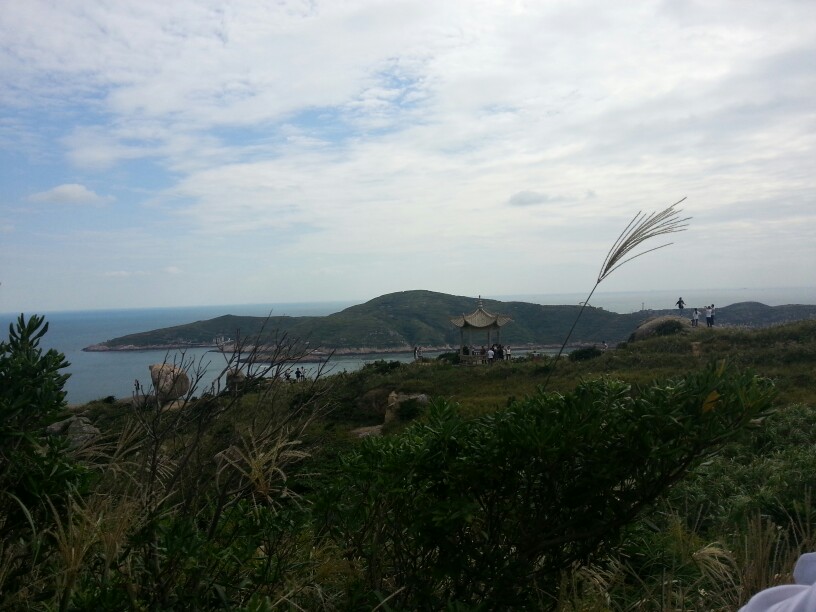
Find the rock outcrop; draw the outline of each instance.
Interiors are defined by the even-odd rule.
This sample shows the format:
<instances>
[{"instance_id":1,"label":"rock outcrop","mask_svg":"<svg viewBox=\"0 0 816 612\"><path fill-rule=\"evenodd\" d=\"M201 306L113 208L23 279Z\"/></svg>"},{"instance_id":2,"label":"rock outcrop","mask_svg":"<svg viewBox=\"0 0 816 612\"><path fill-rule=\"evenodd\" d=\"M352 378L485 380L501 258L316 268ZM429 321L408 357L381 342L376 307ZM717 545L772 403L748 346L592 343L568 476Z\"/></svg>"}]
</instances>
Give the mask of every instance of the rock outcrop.
<instances>
[{"instance_id":1,"label":"rock outcrop","mask_svg":"<svg viewBox=\"0 0 816 612\"><path fill-rule=\"evenodd\" d=\"M417 393L409 394L392 391L388 396L384 419L385 425L398 418L400 406L405 402L412 400L423 407L429 403L429 399L427 395L422 393Z\"/></svg>"},{"instance_id":2,"label":"rock outcrop","mask_svg":"<svg viewBox=\"0 0 816 612\"><path fill-rule=\"evenodd\" d=\"M690 331L692 328L689 320L683 317L671 315L661 316L646 321L637 327L630 337L630 341L642 340L649 337L661 335L669 335L683 331Z\"/></svg>"},{"instance_id":3,"label":"rock outcrop","mask_svg":"<svg viewBox=\"0 0 816 612\"><path fill-rule=\"evenodd\" d=\"M71 448L77 448L90 442L100 435L100 430L93 425L87 417L81 416L72 416L64 420L54 423L46 428L46 433L50 435L59 436L64 436L68 441Z\"/></svg>"},{"instance_id":4,"label":"rock outcrop","mask_svg":"<svg viewBox=\"0 0 816 612\"><path fill-rule=\"evenodd\" d=\"M226 385L228 390L233 391L237 391L246 380L246 374L238 368L230 368L226 374Z\"/></svg>"},{"instance_id":5,"label":"rock outcrop","mask_svg":"<svg viewBox=\"0 0 816 612\"><path fill-rule=\"evenodd\" d=\"M165 363L153 364L149 366L152 384L156 391L160 403L163 404L166 402L178 399L187 393L190 389L191 384L187 372L181 367Z\"/></svg>"}]
</instances>

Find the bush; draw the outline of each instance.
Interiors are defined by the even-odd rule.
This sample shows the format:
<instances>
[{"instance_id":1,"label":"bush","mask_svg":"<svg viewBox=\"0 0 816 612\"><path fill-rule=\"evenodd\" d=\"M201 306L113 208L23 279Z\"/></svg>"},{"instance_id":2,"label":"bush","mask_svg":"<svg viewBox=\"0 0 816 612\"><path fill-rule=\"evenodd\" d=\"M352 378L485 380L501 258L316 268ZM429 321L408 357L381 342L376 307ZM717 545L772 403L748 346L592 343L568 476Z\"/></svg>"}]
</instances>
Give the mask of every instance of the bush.
<instances>
[{"instance_id":1,"label":"bush","mask_svg":"<svg viewBox=\"0 0 816 612\"><path fill-rule=\"evenodd\" d=\"M568 358L569 360L574 362L579 361L584 361L596 358L602 355L603 351L594 346L592 347L585 347L577 349L569 353Z\"/></svg>"},{"instance_id":2,"label":"bush","mask_svg":"<svg viewBox=\"0 0 816 612\"><path fill-rule=\"evenodd\" d=\"M449 363L457 366L460 362L460 356L458 352L446 352L448 353L443 353L437 356L437 360L443 362Z\"/></svg>"},{"instance_id":3,"label":"bush","mask_svg":"<svg viewBox=\"0 0 816 612\"><path fill-rule=\"evenodd\" d=\"M369 373L386 374L400 368L403 364L398 361L393 361L377 360L373 362L365 364L362 369L365 372Z\"/></svg>"},{"instance_id":4,"label":"bush","mask_svg":"<svg viewBox=\"0 0 816 612\"><path fill-rule=\"evenodd\" d=\"M539 393L495 413L471 420L462 419L452 405L441 401L432 406L426 423L415 423L400 436L365 439L358 450L346 457L337 479L323 491L328 525L349 558L360 561L365 591L391 597L388 604L397 609L436 609L481 606L485 609L537 607L542 593L557 594L561 570L586 559L614 541L617 532L699 461L736 435L742 426L769 409L772 394L769 382L713 365L701 373L646 388L635 394L626 383L609 380L586 382L567 395Z\"/></svg>"},{"instance_id":5,"label":"bush","mask_svg":"<svg viewBox=\"0 0 816 612\"><path fill-rule=\"evenodd\" d=\"M53 519L53 513L64 511L70 493L84 485L87 472L68 455L68 443L59 436L49 436L44 428L62 418L65 406L65 394L63 387L68 375L59 372L68 365L62 354L54 350L43 351L38 344L49 328L43 318L35 315L27 321L21 314L15 325L10 325L8 341L0 342L0 549L3 553L0 563L0 608L7 609L11 595L30 582L30 574L44 552L48 538L44 530L37 532L35 527Z\"/></svg>"},{"instance_id":6,"label":"bush","mask_svg":"<svg viewBox=\"0 0 816 612\"><path fill-rule=\"evenodd\" d=\"M422 412L422 406L417 399L408 399L399 403L398 410L398 418L402 421L409 421L418 417Z\"/></svg>"},{"instance_id":7,"label":"bush","mask_svg":"<svg viewBox=\"0 0 816 612\"><path fill-rule=\"evenodd\" d=\"M685 327L681 321L675 320L667 320L654 327L653 334L656 336L668 336L682 333L685 329Z\"/></svg>"},{"instance_id":8,"label":"bush","mask_svg":"<svg viewBox=\"0 0 816 612\"><path fill-rule=\"evenodd\" d=\"M59 372L69 365L62 354L52 349L44 352L39 346L40 340L49 329L43 318L35 315L27 321L21 314L15 326L10 326L8 342L0 342L0 514L6 517L19 515L19 502L9 500L15 498L27 506L39 504L48 496L53 501L78 482L81 471L65 454L67 443L59 437L46 435L45 428L62 417L66 406L63 386L69 376Z\"/></svg>"}]
</instances>

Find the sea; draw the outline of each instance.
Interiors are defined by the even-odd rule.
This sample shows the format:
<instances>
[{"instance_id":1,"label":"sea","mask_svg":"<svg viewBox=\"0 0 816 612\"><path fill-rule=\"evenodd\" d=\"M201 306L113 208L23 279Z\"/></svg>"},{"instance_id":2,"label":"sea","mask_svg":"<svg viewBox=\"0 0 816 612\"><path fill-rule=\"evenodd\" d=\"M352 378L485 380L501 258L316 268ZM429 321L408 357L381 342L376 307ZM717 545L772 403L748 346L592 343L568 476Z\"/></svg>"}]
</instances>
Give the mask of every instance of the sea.
<instances>
[{"instance_id":1,"label":"sea","mask_svg":"<svg viewBox=\"0 0 816 612\"><path fill-rule=\"evenodd\" d=\"M40 343L45 349L53 348L64 354L70 365L64 371L70 374L65 387L68 404L79 404L112 396L118 399L131 397L137 380L140 385L150 384L149 365L162 362L192 364L205 371L198 388L203 392L208 389L223 369L224 357L221 353L203 348L179 351L83 352L84 347L124 335L204 320L227 314L253 316L279 315L300 316L324 316L362 302L354 301L326 301L293 303L73 311L25 313L44 315L50 327ZM598 292L592 298L590 305L621 313L629 313L641 310L660 310L674 308L679 297L683 298L687 308L702 307L712 303L720 307L739 302L754 301L773 306L787 304L816 304L816 286L791 288L622 292ZM354 371L373 361L382 359L407 362L413 359L413 353L390 353L377 355L336 356L325 364L304 364L307 375L314 376L322 367L321 376L345 371ZM489 296L502 301L523 301L542 304L581 304L586 298L586 294L571 293ZM9 324L14 322L20 313L5 313L0 315L4 339ZM435 353L425 352L426 357L434 357Z\"/></svg>"}]
</instances>

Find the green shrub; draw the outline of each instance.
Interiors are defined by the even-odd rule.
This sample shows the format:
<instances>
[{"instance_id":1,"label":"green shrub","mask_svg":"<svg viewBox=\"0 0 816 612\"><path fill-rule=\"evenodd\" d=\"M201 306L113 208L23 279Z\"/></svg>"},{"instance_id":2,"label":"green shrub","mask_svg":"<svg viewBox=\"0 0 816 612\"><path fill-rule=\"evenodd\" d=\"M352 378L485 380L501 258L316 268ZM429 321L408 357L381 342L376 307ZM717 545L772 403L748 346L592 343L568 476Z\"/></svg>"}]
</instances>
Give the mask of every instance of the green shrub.
<instances>
[{"instance_id":1,"label":"green shrub","mask_svg":"<svg viewBox=\"0 0 816 612\"><path fill-rule=\"evenodd\" d=\"M604 354L601 350L594 346L592 347L585 347L577 349L569 353L568 358L571 361L584 361L596 358Z\"/></svg>"},{"instance_id":2,"label":"green shrub","mask_svg":"<svg viewBox=\"0 0 816 612\"><path fill-rule=\"evenodd\" d=\"M448 353L443 353L437 356L437 361L439 361L456 365L460 364L460 356L458 352L446 352Z\"/></svg>"},{"instance_id":3,"label":"green shrub","mask_svg":"<svg viewBox=\"0 0 816 612\"><path fill-rule=\"evenodd\" d=\"M27 321L21 314L15 325L10 325L8 341L0 342L0 552L0 608L16 606L10 600L19 589L30 583L30 575L40 561L40 555L47 555L49 538L42 526L53 520L54 512L61 513L68 503L71 492L81 488L87 481L87 472L68 453L68 443L58 436L49 436L44 429L64 416L65 394L63 387L68 375L59 372L68 365L62 354L54 350L43 351L38 344L49 328L43 318L35 315Z\"/></svg>"},{"instance_id":4,"label":"green shrub","mask_svg":"<svg viewBox=\"0 0 816 612\"><path fill-rule=\"evenodd\" d=\"M422 412L423 407L417 399L408 399L399 403L398 412L397 416L402 421L409 421L418 417Z\"/></svg>"},{"instance_id":5,"label":"green shrub","mask_svg":"<svg viewBox=\"0 0 816 612\"><path fill-rule=\"evenodd\" d=\"M669 336L681 333L685 330L685 326L681 321L675 320L666 320L654 327L653 334L656 336Z\"/></svg>"},{"instance_id":6,"label":"green shrub","mask_svg":"<svg viewBox=\"0 0 816 612\"><path fill-rule=\"evenodd\" d=\"M36 505L48 497L53 501L79 482L82 471L66 454L67 443L59 437L46 435L45 428L64 416L66 404L63 387L69 375L59 372L69 365L62 354L54 350L43 351L38 344L49 328L43 318L35 315L27 321L21 314L15 326L10 326L8 341L0 342L0 512L6 518L5 527L9 528L9 518L21 518L19 502L27 506Z\"/></svg>"},{"instance_id":7,"label":"green shrub","mask_svg":"<svg viewBox=\"0 0 816 612\"><path fill-rule=\"evenodd\" d=\"M466 421L447 402L434 403L425 422L412 425L400 436L364 440L359 449L345 458L339 477L325 489L320 506L332 508L327 526L351 559L361 560L365 592L392 595L388 605L402 609L439 609L449 606L481 606L488 609L534 606L540 593L557 594L561 571L613 542L617 533L696 463L736 435L740 428L769 409L772 393L768 381L713 365L700 373L648 387L635 394L627 384L610 380L587 381L567 395L539 393L490 415Z\"/></svg>"},{"instance_id":8,"label":"green shrub","mask_svg":"<svg viewBox=\"0 0 816 612\"><path fill-rule=\"evenodd\" d=\"M373 362L365 364L362 369L365 372L369 373L386 374L403 366L402 362L396 361L377 360Z\"/></svg>"}]
</instances>

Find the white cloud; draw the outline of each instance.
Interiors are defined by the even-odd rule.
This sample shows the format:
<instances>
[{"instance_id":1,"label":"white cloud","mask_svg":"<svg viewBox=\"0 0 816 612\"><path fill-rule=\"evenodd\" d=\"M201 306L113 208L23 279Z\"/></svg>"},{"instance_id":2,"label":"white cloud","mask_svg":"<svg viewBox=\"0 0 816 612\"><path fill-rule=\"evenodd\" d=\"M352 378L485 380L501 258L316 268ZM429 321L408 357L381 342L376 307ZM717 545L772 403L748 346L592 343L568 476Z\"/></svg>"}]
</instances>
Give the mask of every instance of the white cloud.
<instances>
[{"instance_id":1,"label":"white cloud","mask_svg":"<svg viewBox=\"0 0 816 612\"><path fill-rule=\"evenodd\" d=\"M111 196L100 196L83 185L74 183L69 184L63 184L46 191L36 193L28 196L27 200L36 203L62 204L77 205L100 205L112 202L115 198Z\"/></svg>"},{"instance_id":2,"label":"white cloud","mask_svg":"<svg viewBox=\"0 0 816 612\"><path fill-rule=\"evenodd\" d=\"M476 282L468 266L495 266L494 283L506 283L505 293L529 293L530 283L574 284L583 265L593 278L596 258L637 210L658 209L686 195L693 228L680 239L687 251L712 250L711 259L755 265L741 253L740 242L759 240L751 224L768 223L769 232L749 256L768 261L796 242L799 256L816 258L805 228L814 221L816 122L811 96L816 88L816 4L789 0L776 3L688 2L444 2L355 0L342 3L315 0L272 3L180 0L176 2L60 3L32 0L9 4L0 14L0 104L8 118L0 121L0 142L27 176L43 175L33 164L51 164L55 176L77 176L118 196L119 204L94 217L49 218L60 227L93 222L98 234L127 235L124 229L144 226L144 234L117 243L122 262L106 264L132 276L129 266L172 274L179 291L192 290L200 266L212 271L213 285L237 283L234 266L287 259L253 276L253 292L275 280L303 287L292 298L322 295L328 288L322 278L307 288L305 280L325 269L343 286L374 295L396 278L451 290ZM102 205L113 200L77 183L51 189L41 184L27 187L30 201ZM695 282L700 276L678 263L677 273L660 273L654 282ZM715 282L743 284L757 275L734 269ZM25 218L10 215L6 224L25 234ZM146 241L163 256L145 260ZM504 245L484 262L485 245ZM203 243L208 247L191 259L186 252ZM59 24L47 38L40 34L47 23Z\"/></svg>"}]
</instances>

